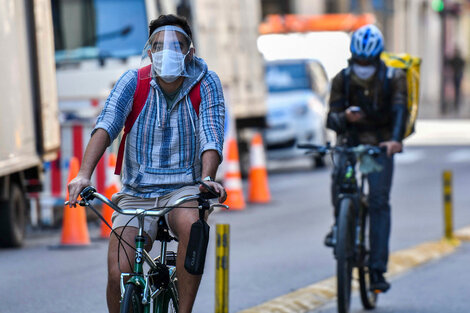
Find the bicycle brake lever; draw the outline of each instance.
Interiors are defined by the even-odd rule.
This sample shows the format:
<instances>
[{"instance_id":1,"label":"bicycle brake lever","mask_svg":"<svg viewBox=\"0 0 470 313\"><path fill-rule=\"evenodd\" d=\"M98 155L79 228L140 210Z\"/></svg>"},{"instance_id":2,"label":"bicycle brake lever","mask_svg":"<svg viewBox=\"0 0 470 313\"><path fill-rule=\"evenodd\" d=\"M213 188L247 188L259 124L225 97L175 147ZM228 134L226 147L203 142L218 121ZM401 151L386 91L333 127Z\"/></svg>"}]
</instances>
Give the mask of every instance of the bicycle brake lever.
<instances>
[{"instance_id":1,"label":"bicycle brake lever","mask_svg":"<svg viewBox=\"0 0 470 313\"><path fill-rule=\"evenodd\" d=\"M86 202L83 200L81 200L76 203L81 206L86 206ZM64 204L65 206L70 204L70 201L65 201Z\"/></svg>"},{"instance_id":2,"label":"bicycle brake lever","mask_svg":"<svg viewBox=\"0 0 470 313\"><path fill-rule=\"evenodd\" d=\"M210 208L211 207L212 208L217 207L221 207L227 210L229 210L230 209L228 205L221 204L219 203L214 203L216 204L211 204Z\"/></svg>"}]
</instances>

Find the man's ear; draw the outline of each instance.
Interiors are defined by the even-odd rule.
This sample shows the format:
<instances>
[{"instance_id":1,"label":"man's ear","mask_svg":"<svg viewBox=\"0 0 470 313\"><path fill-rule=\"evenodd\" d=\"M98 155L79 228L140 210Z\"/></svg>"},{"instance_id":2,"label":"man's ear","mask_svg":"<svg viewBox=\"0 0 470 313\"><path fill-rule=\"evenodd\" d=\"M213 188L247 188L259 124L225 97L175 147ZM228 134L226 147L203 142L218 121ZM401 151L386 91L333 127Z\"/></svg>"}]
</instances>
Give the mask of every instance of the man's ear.
<instances>
[{"instance_id":1,"label":"man's ear","mask_svg":"<svg viewBox=\"0 0 470 313\"><path fill-rule=\"evenodd\" d=\"M191 59L192 59L195 53L195 49L193 46L191 49L190 47L190 51L189 55Z\"/></svg>"},{"instance_id":2,"label":"man's ear","mask_svg":"<svg viewBox=\"0 0 470 313\"><path fill-rule=\"evenodd\" d=\"M152 57L150 50L147 50L147 53L151 61L152 62L153 62Z\"/></svg>"}]
</instances>

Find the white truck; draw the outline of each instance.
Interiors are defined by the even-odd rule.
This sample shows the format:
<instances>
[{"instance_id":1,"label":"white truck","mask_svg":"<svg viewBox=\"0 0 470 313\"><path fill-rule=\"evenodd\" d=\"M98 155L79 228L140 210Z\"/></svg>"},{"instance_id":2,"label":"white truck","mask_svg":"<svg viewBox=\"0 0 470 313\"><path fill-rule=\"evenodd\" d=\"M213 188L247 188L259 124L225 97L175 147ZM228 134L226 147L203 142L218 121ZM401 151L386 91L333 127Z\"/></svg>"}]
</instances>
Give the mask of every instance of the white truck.
<instances>
[{"instance_id":1,"label":"white truck","mask_svg":"<svg viewBox=\"0 0 470 313\"><path fill-rule=\"evenodd\" d=\"M104 0L76 1L58 0L52 2L54 21L59 107L66 118L72 120L94 120L115 82L127 69L139 67L142 48L148 37L148 22L162 14L180 14L190 18L197 55L201 57L208 63L209 69L214 70L219 76L223 85L229 114L228 127L236 130L240 147L241 160L247 160L248 142L251 129L264 127L266 115L264 73L262 57L257 49L258 26L261 18L261 5L259 0L134 0L112 1Z\"/></svg>"},{"instance_id":2,"label":"white truck","mask_svg":"<svg viewBox=\"0 0 470 313\"><path fill-rule=\"evenodd\" d=\"M59 124L55 74L52 19L49 0L0 0L0 41L2 45L0 63L2 74L0 78L0 241L0 247L15 247L21 245L24 237L24 231L30 215L28 196L41 190L42 186L42 163L54 159L60 146L60 128Z\"/></svg>"}]
</instances>

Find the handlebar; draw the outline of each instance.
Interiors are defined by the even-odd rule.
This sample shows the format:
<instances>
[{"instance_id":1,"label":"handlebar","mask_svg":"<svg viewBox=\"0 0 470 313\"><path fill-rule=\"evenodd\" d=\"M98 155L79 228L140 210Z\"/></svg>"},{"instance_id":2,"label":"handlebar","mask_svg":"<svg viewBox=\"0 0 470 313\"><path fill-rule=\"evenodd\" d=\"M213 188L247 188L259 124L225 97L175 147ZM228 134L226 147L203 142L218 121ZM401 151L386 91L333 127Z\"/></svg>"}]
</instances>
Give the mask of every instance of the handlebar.
<instances>
[{"instance_id":1,"label":"handlebar","mask_svg":"<svg viewBox=\"0 0 470 313\"><path fill-rule=\"evenodd\" d=\"M373 156L377 156L382 153L386 151L386 147L380 147L372 145L360 145L352 147L346 146L331 146L329 142L325 146L321 146L312 144L298 144L297 147L303 149L308 149L319 154L324 155L328 153L336 152L343 153L353 153L362 155L367 154Z\"/></svg>"},{"instance_id":2,"label":"handlebar","mask_svg":"<svg viewBox=\"0 0 470 313\"><path fill-rule=\"evenodd\" d=\"M174 205L163 208L141 209L122 209L116 205L102 194L98 193L94 187L88 185L79 195L83 198L77 203L82 206L87 206L90 204L88 202L96 198L117 212L126 215L138 215L140 214L150 216L154 216L158 217L163 216L168 213L172 210L178 207L187 202L192 201L198 201L198 209L206 209L201 203L217 197L212 193L201 193L194 195L186 196L179 199L174 203ZM219 204L220 203L209 204L208 209L211 209L215 207L222 207L226 209L230 209L227 205ZM69 201L65 201L65 205L69 205Z\"/></svg>"}]
</instances>

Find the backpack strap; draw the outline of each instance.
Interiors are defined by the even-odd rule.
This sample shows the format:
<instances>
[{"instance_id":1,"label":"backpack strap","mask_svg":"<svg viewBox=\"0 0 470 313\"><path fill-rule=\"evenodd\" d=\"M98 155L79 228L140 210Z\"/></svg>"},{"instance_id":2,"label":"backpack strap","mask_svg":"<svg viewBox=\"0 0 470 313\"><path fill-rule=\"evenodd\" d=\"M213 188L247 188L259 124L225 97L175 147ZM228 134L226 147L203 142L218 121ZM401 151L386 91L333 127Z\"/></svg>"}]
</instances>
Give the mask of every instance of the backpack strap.
<instances>
[{"instance_id":1,"label":"backpack strap","mask_svg":"<svg viewBox=\"0 0 470 313\"><path fill-rule=\"evenodd\" d=\"M389 103L391 103L391 82L393 78L395 72L395 68L390 66L385 66L386 68L385 72L384 70L383 85L383 90L386 98Z\"/></svg>"},{"instance_id":2,"label":"backpack strap","mask_svg":"<svg viewBox=\"0 0 470 313\"><path fill-rule=\"evenodd\" d=\"M343 89L345 100L345 106L348 107L350 106L350 92L351 70L351 66L348 66L348 67L342 70L343 84ZM355 145L359 143L357 128L353 125L351 125L348 132L347 137L348 144Z\"/></svg>"},{"instance_id":3,"label":"backpack strap","mask_svg":"<svg viewBox=\"0 0 470 313\"><path fill-rule=\"evenodd\" d=\"M200 80L191 90L189 94L190 99L194 109L197 115L199 115L199 108L201 100L200 87Z\"/></svg>"},{"instance_id":4,"label":"backpack strap","mask_svg":"<svg viewBox=\"0 0 470 313\"><path fill-rule=\"evenodd\" d=\"M149 65L138 70L137 84L133 99L132 109L127 118L125 124L124 128L124 132L121 140L118 152L115 170L115 175L120 175L122 167L125 142L128 134L132 128L135 122L142 110L147 100L150 87L151 76L149 75L150 71L151 65Z\"/></svg>"},{"instance_id":5,"label":"backpack strap","mask_svg":"<svg viewBox=\"0 0 470 313\"><path fill-rule=\"evenodd\" d=\"M348 67L342 70L343 86L344 95L345 97L346 107L349 107L350 93L350 80L351 68L349 65Z\"/></svg>"}]
</instances>

